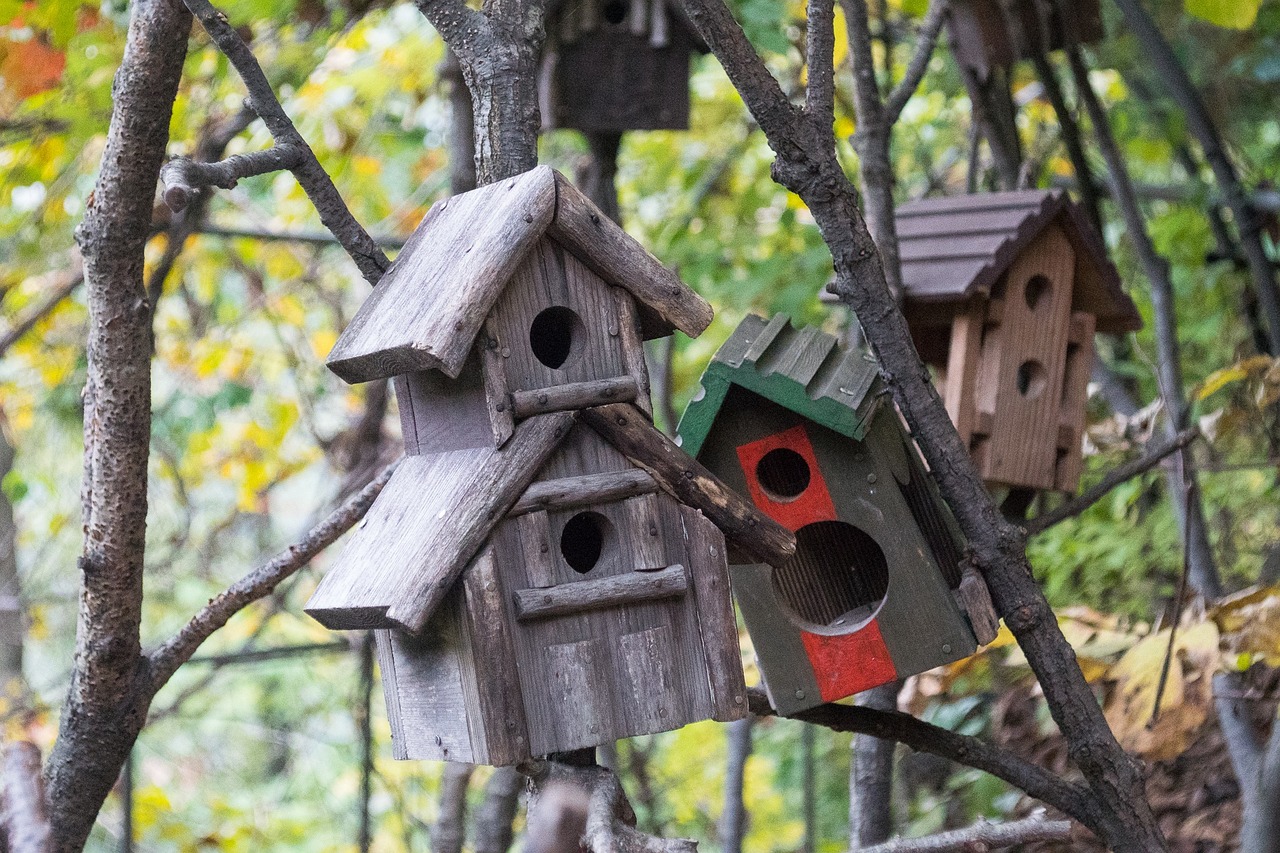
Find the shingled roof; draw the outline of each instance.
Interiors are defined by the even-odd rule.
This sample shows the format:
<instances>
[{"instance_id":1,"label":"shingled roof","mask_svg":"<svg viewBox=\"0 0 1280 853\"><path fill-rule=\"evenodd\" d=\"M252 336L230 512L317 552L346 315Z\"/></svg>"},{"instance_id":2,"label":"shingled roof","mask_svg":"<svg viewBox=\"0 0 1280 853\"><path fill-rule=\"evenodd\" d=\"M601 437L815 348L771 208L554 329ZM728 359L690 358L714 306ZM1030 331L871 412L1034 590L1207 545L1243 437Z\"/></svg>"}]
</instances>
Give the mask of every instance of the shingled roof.
<instances>
[{"instance_id":1,"label":"shingled roof","mask_svg":"<svg viewBox=\"0 0 1280 853\"><path fill-rule=\"evenodd\" d=\"M1025 247L1049 224L1059 224L1076 252L1076 285L1072 308L1096 315L1099 332L1134 331L1143 325L1133 301L1125 294L1118 272L1108 257L1100 236L1064 191L1029 190L926 199L901 205L895 212L904 289L909 302L940 302L961 300L975 294L986 294Z\"/></svg>"},{"instance_id":2,"label":"shingled roof","mask_svg":"<svg viewBox=\"0 0 1280 853\"><path fill-rule=\"evenodd\" d=\"M751 391L837 432L860 441L878 403L880 384L878 365L868 353L842 348L836 338L812 326L795 329L786 315L779 313L770 320L748 314L717 352L702 377L702 394L689 404L678 427L682 448L696 458L732 385Z\"/></svg>"},{"instance_id":3,"label":"shingled roof","mask_svg":"<svg viewBox=\"0 0 1280 853\"><path fill-rule=\"evenodd\" d=\"M347 382L372 381L418 370L437 369L455 379L489 311L528 252L545 235L555 241L608 283L624 288L636 298L644 338L662 337L678 329L696 338L712 320L712 307L605 215L560 174L545 166L434 204L375 289L340 336L326 364Z\"/></svg>"}]
</instances>

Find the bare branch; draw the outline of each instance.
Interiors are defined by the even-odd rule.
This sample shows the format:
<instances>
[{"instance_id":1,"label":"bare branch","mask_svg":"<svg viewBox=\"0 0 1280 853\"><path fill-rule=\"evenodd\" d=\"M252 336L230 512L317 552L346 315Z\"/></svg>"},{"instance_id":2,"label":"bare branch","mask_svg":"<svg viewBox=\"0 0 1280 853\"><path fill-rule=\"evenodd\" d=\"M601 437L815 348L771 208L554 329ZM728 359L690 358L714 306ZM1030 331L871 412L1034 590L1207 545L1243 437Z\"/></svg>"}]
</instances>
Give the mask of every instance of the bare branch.
<instances>
[{"instance_id":1,"label":"bare branch","mask_svg":"<svg viewBox=\"0 0 1280 853\"><path fill-rule=\"evenodd\" d=\"M51 848L51 833L41 769L40 750L32 743L21 741L10 743L4 750L0 770L0 848L6 840L8 853L47 853Z\"/></svg>"},{"instance_id":2,"label":"bare branch","mask_svg":"<svg viewBox=\"0 0 1280 853\"><path fill-rule=\"evenodd\" d=\"M1168 456L1188 446L1201 435L1198 428L1190 427L1178 433L1141 457L1115 467L1101 481L1082 494L1053 510L1033 518L1025 525L1028 535L1035 535L1067 519L1080 515L1119 485L1152 469Z\"/></svg>"},{"instance_id":3,"label":"bare branch","mask_svg":"<svg viewBox=\"0 0 1280 853\"><path fill-rule=\"evenodd\" d=\"M808 26L806 38L806 59L808 67L808 77L805 96L806 100L805 111L819 132L830 136L834 145L833 119L834 103L834 0L808 0L807 12Z\"/></svg>"},{"instance_id":4,"label":"bare branch","mask_svg":"<svg viewBox=\"0 0 1280 853\"><path fill-rule=\"evenodd\" d=\"M249 106L261 117L277 146L291 146L299 151L300 160L291 170L317 211L322 222L340 242L369 284L376 284L390 263L386 256L354 217L326 172L279 102L252 51L224 14L206 0L184 0L185 5L194 14L217 47L227 56L246 86Z\"/></svg>"},{"instance_id":5,"label":"bare branch","mask_svg":"<svg viewBox=\"0 0 1280 853\"><path fill-rule=\"evenodd\" d=\"M892 89L884 103L884 122L890 127L897 122L905 105L918 87L925 73L936 46L940 32L949 11L949 0L931 0L919 32L915 49L902 80Z\"/></svg>"},{"instance_id":6,"label":"bare branch","mask_svg":"<svg viewBox=\"0 0 1280 853\"><path fill-rule=\"evenodd\" d=\"M203 642L244 607L268 595L283 581L296 572L358 522L365 514L396 468L393 463L362 490L351 497L311 530L299 541L239 581L215 598L176 634L148 656L151 669L150 687L153 694L163 687L181 665L189 660Z\"/></svg>"},{"instance_id":7,"label":"bare branch","mask_svg":"<svg viewBox=\"0 0 1280 853\"><path fill-rule=\"evenodd\" d=\"M4 356L8 349L28 332L41 320L49 314L83 283L84 275L82 262L77 254L68 270L56 272L56 278L48 283L52 288L49 296L21 319L13 323L11 327L0 336L0 357Z\"/></svg>"},{"instance_id":8,"label":"bare branch","mask_svg":"<svg viewBox=\"0 0 1280 853\"><path fill-rule=\"evenodd\" d=\"M201 163L186 157L173 158L161 169L160 180L166 186L164 197L166 203L175 213L185 209L191 198L202 188L213 186L225 189L233 189L240 179L285 170L292 170L301 165L305 158L305 152L294 145L287 143L273 146L265 150L235 155L214 163Z\"/></svg>"},{"instance_id":9,"label":"bare branch","mask_svg":"<svg viewBox=\"0 0 1280 853\"><path fill-rule=\"evenodd\" d=\"M882 844L860 849L858 853L950 853L957 850L974 850L989 851L1021 844L1045 841L1063 841L1071 838L1073 826L1068 820L1048 820L1041 814L1020 820L999 824L991 823L984 820L966 828L914 839L896 839Z\"/></svg>"},{"instance_id":10,"label":"bare branch","mask_svg":"<svg viewBox=\"0 0 1280 853\"><path fill-rule=\"evenodd\" d=\"M459 58L469 63L491 44L493 36L489 20L483 13L469 8L462 0L415 0L415 4L441 36L449 47Z\"/></svg>"},{"instance_id":11,"label":"bare branch","mask_svg":"<svg viewBox=\"0 0 1280 853\"><path fill-rule=\"evenodd\" d=\"M1098 810L1089 799L1086 790L1008 752L974 737L958 734L899 712L854 705L826 704L800 714L796 718L834 731L864 734L901 743L916 751L925 752L990 773L1090 827L1098 823ZM776 715L762 689L750 687L748 696L751 712L760 716Z\"/></svg>"}]
</instances>

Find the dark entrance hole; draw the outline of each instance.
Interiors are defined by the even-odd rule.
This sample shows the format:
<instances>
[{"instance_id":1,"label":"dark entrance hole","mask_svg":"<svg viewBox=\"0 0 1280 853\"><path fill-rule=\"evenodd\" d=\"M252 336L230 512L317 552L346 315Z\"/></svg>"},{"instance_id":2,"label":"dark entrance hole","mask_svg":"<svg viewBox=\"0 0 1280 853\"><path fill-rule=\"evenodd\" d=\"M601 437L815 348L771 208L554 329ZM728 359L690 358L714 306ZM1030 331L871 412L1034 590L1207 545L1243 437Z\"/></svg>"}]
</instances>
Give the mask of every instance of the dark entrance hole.
<instances>
[{"instance_id":1,"label":"dark entrance hole","mask_svg":"<svg viewBox=\"0 0 1280 853\"><path fill-rule=\"evenodd\" d=\"M1028 308L1033 311L1052 293L1052 285L1049 279L1042 275L1035 275L1027 282L1024 292L1024 297Z\"/></svg>"},{"instance_id":2,"label":"dark entrance hole","mask_svg":"<svg viewBox=\"0 0 1280 853\"><path fill-rule=\"evenodd\" d=\"M602 12L603 17L608 23L616 25L623 23L626 17L628 9L626 4L620 0L611 0L604 5Z\"/></svg>"},{"instance_id":3,"label":"dark entrance hole","mask_svg":"<svg viewBox=\"0 0 1280 853\"><path fill-rule=\"evenodd\" d=\"M821 628L850 628L872 616L888 591L888 567L884 552L871 536L853 525L838 521L821 521L804 526L796 532L797 546L795 555L772 575L775 589L786 606L802 621Z\"/></svg>"},{"instance_id":4,"label":"dark entrance hole","mask_svg":"<svg viewBox=\"0 0 1280 853\"><path fill-rule=\"evenodd\" d=\"M561 554L572 569L580 573L589 572L598 562L603 552L608 521L600 514L593 512L583 512L575 515L565 524L560 539Z\"/></svg>"},{"instance_id":5,"label":"dark entrance hole","mask_svg":"<svg viewBox=\"0 0 1280 853\"><path fill-rule=\"evenodd\" d=\"M802 494L810 484L811 476L810 468L806 460L797 452L788 448L777 448L766 453L757 464L756 475L759 482L769 497L775 500L791 500Z\"/></svg>"},{"instance_id":6,"label":"dark entrance hole","mask_svg":"<svg viewBox=\"0 0 1280 853\"><path fill-rule=\"evenodd\" d=\"M1036 399L1044 390L1047 384L1047 373L1044 367L1037 360L1028 360L1019 366L1017 376L1017 387L1020 394L1025 398L1032 400Z\"/></svg>"},{"instance_id":7,"label":"dark entrance hole","mask_svg":"<svg viewBox=\"0 0 1280 853\"><path fill-rule=\"evenodd\" d=\"M561 368L569 359L577 354L583 333L583 325L577 314L567 307L558 306L542 310L534 319L531 325L529 336L531 349L538 361L550 368Z\"/></svg>"}]
</instances>

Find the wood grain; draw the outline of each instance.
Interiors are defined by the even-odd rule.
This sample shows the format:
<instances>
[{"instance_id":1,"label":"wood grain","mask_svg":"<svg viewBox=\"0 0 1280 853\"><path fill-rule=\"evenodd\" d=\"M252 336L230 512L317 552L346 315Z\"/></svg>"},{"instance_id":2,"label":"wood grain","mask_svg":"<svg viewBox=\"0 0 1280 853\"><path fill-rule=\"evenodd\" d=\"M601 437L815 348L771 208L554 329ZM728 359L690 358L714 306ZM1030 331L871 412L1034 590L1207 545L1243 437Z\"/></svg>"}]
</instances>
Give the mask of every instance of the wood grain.
<instances>
[{"instance_id":1,"label":"wood grain","mask_svg":"<svg viewBox=\"0 0 1280 853\"><path fill-rule=\"evenodd\" d=\"M645 338L662 337L676 328L695 338L710 324L713 317L711 306L603 213L563 176L556 173L556 214L548 228L548 233L567 248L608 283L620 286L629 291L639 302Z\"/></svg>"},{"instance_id":2,"label":"wood grain","mask_svg":"<svg viewBox=\"0 0 1280 853\"><path fill-rule=\"evenodd\" d=\"M435 203L382 279L340 337L326 363L347 382L363 382L418 370L437 369L456 378L485 318L514 271L550 223L555 213L556 183L553 170L546 166Z\"/></svg>"},{"instance_id":3,"label":"wood grain","mask_svg":"<svg viewBox=\"0 0 1280 853\"><path fill-rule=\"evenodd\" d=\"M511 394L513 412L516 418L524 418L535 415L574 410L616 402L633 402L638 395L638 384L634 376L622 376L613 378L574 383L527 391L516 391Z\"/></svg>"},{"instance_id":4,"label":"wood grain","mask_svg":"<svg viewBox=\"0 0 1280 853\"><path fill-rule=\"evenodd\" d=\"M501 447L510 437L514 430L514 416L511 410L509 387L505 370L504 360L501 356L497 327L491 314L485 321L477 345L479 349L483 385L495 446Z\"/></svg>"},{"instance_id":5,"label":"wood grain","mask_svg":"<svg viewBox=\"0 0 1280 853\"><path fill-rule=\"evenodd\" d=\"M682 506L681 513L689 550L689 561L699 615L699 626L709 679L714 720L727 722L743 718L748 712L737 626L730 590L724 538L716 527L698 511Z\"/></svg>"},{"instance_id":6,"label":"wood grain","mask_svg":"<svg viewBox=\"0 0 1280 853\"><path fill-rule=\"evenodd\" d=\"M642 330L636 307L630 294L622 288L613 288L613 293L617 307L618 327L617 332L622 353L624 370L636 379L638 390L634 404L652 418L653 414L650 382L643 344Z\"/></svg>"},{"instance_id":7,"label":"wood grain","mask_svg":"<svg viewBox=\"0 0 1280 853\"><path fill-rule=\"evenodd\" d=\"M659 486L649 473L640 469L633 469L628 471L593 474L536 482L531 485L511 509L509 516L518 516L538 510L559 510L610 502L628 497L656 492Z\"/></svg>"},{"instance_id":8,"label":"wood grain","mask_svg":"<svg viewBox=\"0 0 1280 853\"><path fill-rule=\"evenodd\" d=\"M400 628L416 634L422 627L498 522L502 519L573 424L573 415L556 413L523 421L503 449L488 447L406 458L309 601L305 610L329 628Z\"/></svg>"},{"instance_id":9,"label":"wood grain","mask_svg":"<svg viewBox=\"0 0 1280 853\"><path fill-rule=\"evenodd\" d=\"M669 439L663 435L633 406L626 404L612 404L581 411L583 420L634 463L648 471L662 488L687 505L700 510L742 551L760 561L781 566L795 551L795 541L792 533L766 516L728 487L702 465L685 454Z\"/></svg>"},{"instance_id":10,"label":"wood grain","mask_svg":"<svg viewBox=\"0 0 1280 853\"><path fill-rule=\"evenodd\" d=\"M522 622L637 603L677 597L683 595L688 587L685 569L679 564L656 570L636 571L604 578L565 583L539 589L517 590L514 594L516 618Z\"/></svg>"}]
</instances>

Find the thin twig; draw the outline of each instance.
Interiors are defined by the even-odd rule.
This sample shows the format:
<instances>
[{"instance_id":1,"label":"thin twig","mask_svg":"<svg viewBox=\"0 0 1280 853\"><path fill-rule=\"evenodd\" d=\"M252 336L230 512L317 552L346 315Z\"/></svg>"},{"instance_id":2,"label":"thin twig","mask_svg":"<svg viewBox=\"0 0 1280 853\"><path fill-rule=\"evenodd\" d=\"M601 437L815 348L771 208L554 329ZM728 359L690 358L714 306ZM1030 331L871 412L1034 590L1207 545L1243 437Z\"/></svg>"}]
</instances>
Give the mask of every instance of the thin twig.
<instances>
[{"instance_id":1,"label":"thin twig","mask_svg":"<svg viewBox=\"0 0 1280 853\"><path fill-rule=\"evenodd\" d=\"M1191 524L1184 524L1182 540L1182 568L1174 605L1174 611L1170 626L1170 634L1155 694L1151 716L1147 725L1148 730L1153 729L1158 722L1160 707L1167 684L1172 660L1174 654L1176 637L1183 613L1191 564L1190 547ZM1186 458L1185 453L1180 456L1179 474L1183 490L1184 502L1189 505L1193 497L1195 482L1187 477Z\"/></svg>"},{"instance_id":2,"label":"thin twig","mask_svg":"<svg viewBox=\"0 0 1280 853\"><path fill-rule=\"evenodd\" d=\"M885 843L859 849L858 853L948 853L959 850L989 851L1021 844L1048 841L1062 841L1071 839L1073 824L1066 820L1048 820L1040 813L1021 820L998 824L981 820L969 827L919 838L895 839Z\"/></svg>"},{"instance_id":3,"label":"thin twig","mask_svg":"<svg viewBox=\"0 0 1280 853\"><path fill-rule=\"evenodd\" d=\"M905 106L920 84L935 50L939 35L949 10L948 0L933 0L929 6L921 26L914 52L901 81L895 85L884 102L883 122L890 127L897 122Z\"/></svg>"},{"instance_id":4,"label":"thin twig","mask_svg":"<svg viewBox=\"0 0 1280 853\"><path fill-rule=\"evenodd\" d=\"M323 224L334 234L370 284L376 284L391 262L355 218L306 141L283 109L252 51L224 14L206 0L184 0L185 4L221 51L225 54L245 84L249 105L262 119L277 146L291 146L299 151L300 161L290 170L315 207Z\"/></svg>"},{"instance_id":5,"label":"thin twig","mask_svg":"<svg viewBox=\"0 0 1280 853\"><path fill-rule=\"evenodd\" d=\"M389 466L371 483L346 501L296 543L256 570L247 575L216 597L176 634L148 656L151 669L151 690L156 692L169 680L177 669L190 658L204 641L247 605L270 594L277 585L293 574L363 518L395 469L395 464Z\"/></svg>"},{"instance_id":6,"label":"thin twig","mask_svg":"<svg viewBox=\"0 0 1280 853\"><path fill-rule=\"evenodd\" d=\"M3 357L9 348L27 333L41 320L53 311L84 282L83 266L77 254L70 269L63 273L65 279L56 285L48 297L21 319L13 323L11 327L0 336L0 357Z\"/></svg>"},{"instance_id":7,"label":"thin twig","mask_svg":"<svg viewBox=\"0 0 1280 853\"><path fill-rule=\"evenodd\" d=\"M188 157L178 157L167 162L160 172L160 178L165 187L164 199L169 208L175 212L181 212L197 192L206 187L234 188L240 179L286 170L292 171L302 165L305 159L305 151L294 144L281 143L261 151L233 155L223 160L210 163L198 162Z\"/></svg>"},{"instance_id":8,"label":"thin twig","mask_svg":"<svg viewBox=\"0 0 1280 853\"><path fill-rule=\"evenodd\" d=\"M1141 457L1118 466L1110 471L1103 480L1082 494L1050 512L1037 516L1024 525L1029 535L1035 535L1067 519L1078 516L1095 504L1116 487L1154 468L1166 457L1188 446L1201 435L1198 428L1192 427L1181 431Z\"/></svg>"}]
</instances>

